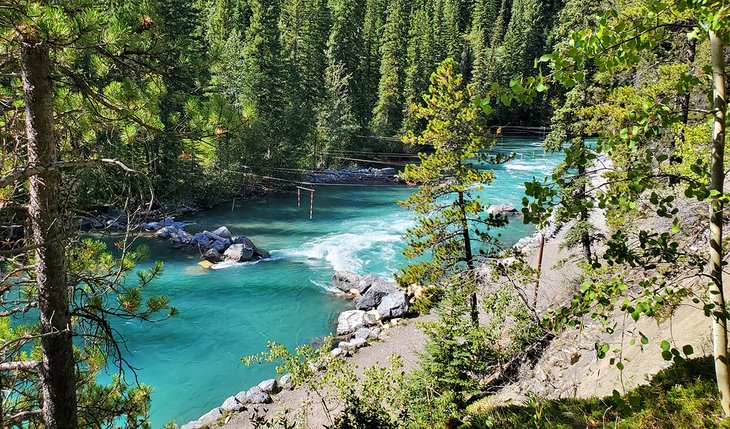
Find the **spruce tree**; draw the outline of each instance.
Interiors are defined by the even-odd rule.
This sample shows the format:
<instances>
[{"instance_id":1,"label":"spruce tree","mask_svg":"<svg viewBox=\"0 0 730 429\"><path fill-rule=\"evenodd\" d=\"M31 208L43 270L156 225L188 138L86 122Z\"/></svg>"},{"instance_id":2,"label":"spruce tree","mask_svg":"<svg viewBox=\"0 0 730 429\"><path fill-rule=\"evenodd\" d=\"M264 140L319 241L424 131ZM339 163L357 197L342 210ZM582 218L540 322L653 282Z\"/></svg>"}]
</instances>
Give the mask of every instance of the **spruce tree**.
<instances>
[{"instance_id":1,"label":"spruce tree","mask_svg":"<svg viewBox=\"0 0 730 429\"><path fill-rule=\"evenodd\" d=\"M245 86L245 96L257 115L255 129L265 148L264 155L265 159L276 159L280 161L288 155L288 142L294 131L289 128L287 102L285 92L286 84L284 63L281 57L281 48L278 24L279 12L278 7L270 2L261 0L250 0L249 5L252 12L250 25L247 30L242 52L245 63L242 72L242 82Z\"/></svg>"},{"instance_id":2,"label":"spruce tree","mask_svg":"<svg viewBox=\"0 0 730 429\"><path fill-rule=\"evenodd\" d=\"M445 58L451 58L459 62L461 61L463 48L461 33L461 0L442 0L443 4L442 8L443 18L441 22L441 28L438 34L442 41L444 48Z\"/></svg>"},{"instance_id":3,"label":"spruce tree","mask_svg":"<svg viewBox=\"0 0 730 429\"><path fill-rule=\"evenodd\" d=\"M349 88L353 104L353 110L358 116L358 121L364 129L368 122L364 122L367 115L363 113L367 105L367 96L363 92L361 85L362 81L362 68L361 64L364 50L364 44L362 28L365 16L365 0L330 0L329 4L332 17L332 26L328 42L328 55L335 64L344 64L346 74L350 75Z\"/></svg>"},{"instance_id":4,"label":"spruce tree","mask_svg":"<svg viewBox=\"0 0 730 429\"><path fill-rule=\"evenodd\" d=\"M317 109L317 124L314 150L316 167L321 168L328 165L337 165L342 163L334 155L340 154L349 148L358 127L351 109L351 102L348 83L349 77L346 73L344 63L334 63L333 59L329 59L330 63L326 71L325 79L326 89L326 96Z\"/></svg>"},{"instance_id":5,"label":"spruce tree","mask_svg":"<svg viewBox=\"0 0 730 429\"><path fill-rule=\"evenodd\" d=\"M422 97L428 90L430 76L435 63L435 45L430 14L427 8L426 2L422 2L418 7L414 7L410 21L409 40L407 50L404 92L406 105L405 119L403 125L404 131L417 131L420 125L414 117L413 112L410 107L415 104L420 103Z\"/></svg>"},{"instance_id":6,"label":"spruce tree","mask_svg":"<svg viewBox=\"0 0 730 429\"><path fill-rule=\"evenodd\" d=\"M364 47L362 60L360 64L360 79L359 90L363 97L357 116L362 127L368 127L372 120L372 113L378 101L378 89L380 78L381 56L381 50L383 34L386 18L387 2L383 0L367 0L363 30Z\"/></svg>"},{"instance_id":7,"label":"spruce tree","mask_svg":"<svg viewBox=\"0 0 730 429\"><path fill-rule=\"evenodd\" d=\"M381 52L382 56L378 94L378 102L373 112L372 130L382 136L393 136L400 130L404 116L405 102L404 95L405 73L403 59L405 57L408 39L407 34L407 9L405 0L394 0L388 4L388 15L384 30Z\"/></svg>"},{"instance_id":8,"label":"spruce tree","mask_svg":"<svg viewBox=\"0 0 730 429\"><path fill-rule=\"evenodd\" d=\"M500 7L502 2L499 0L475 0L474 9L472 16L470 39L471 47L474 57L474 61L472 82L476 85L477 89L481 90L485 89L485 86L491 64L493 60L491 45L492 41L492 36L499 28L498 16Z\"/></svg>"}]
</instances>

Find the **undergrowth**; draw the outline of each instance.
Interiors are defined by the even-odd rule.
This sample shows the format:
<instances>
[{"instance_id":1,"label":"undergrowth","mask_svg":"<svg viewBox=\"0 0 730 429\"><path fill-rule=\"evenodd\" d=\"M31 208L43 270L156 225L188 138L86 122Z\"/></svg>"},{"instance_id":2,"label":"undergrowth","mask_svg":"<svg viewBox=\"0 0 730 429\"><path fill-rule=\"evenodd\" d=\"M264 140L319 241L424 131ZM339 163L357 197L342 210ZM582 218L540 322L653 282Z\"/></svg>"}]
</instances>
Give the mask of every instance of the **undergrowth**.
<instances>
[{"instance_id":1,"label":"undergrowth","mask_svg":"<svg viewBox=\"0 0 730 429\"><path fill-rule=\"evenodd\" d=\"M470 407L470 416L461 427L490 429L495 428L576 429L594 428L649 429L730 428L730 422L722 420L712 360L709 356L679 363L656 374L649 385L641 386L623 395L616 392L611 396L601 398L548 400L532 397L527 404L486 408L478 403Z\"/></svg>"}]
</instances>

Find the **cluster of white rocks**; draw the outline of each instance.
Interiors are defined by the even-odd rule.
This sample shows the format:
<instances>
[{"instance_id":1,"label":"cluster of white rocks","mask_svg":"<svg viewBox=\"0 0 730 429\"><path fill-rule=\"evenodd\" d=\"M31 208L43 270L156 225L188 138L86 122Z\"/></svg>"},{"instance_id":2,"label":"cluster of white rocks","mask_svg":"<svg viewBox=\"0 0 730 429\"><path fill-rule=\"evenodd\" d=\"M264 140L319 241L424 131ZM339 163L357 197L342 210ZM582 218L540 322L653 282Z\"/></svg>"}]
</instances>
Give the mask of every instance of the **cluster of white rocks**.
<instances>
[{"instance_id":1,"label":"cluster of white rocks","mask_svg":"<svg viewBox=\"0 0 730 429\"><path fill-rule=\"evenodd\" d=\"M186 424L178 429L201 429L218 426L227 415L244 411L247 404L267 404L272 402L271 395L274 395L284 389L292 389L293 385L291 379L291 375L285 373L278 381L275 379L270 379L263 381L257 385L228 398L218 407L211 410L197 419Z\"/></svg>"},{"instance_id":2,"label":"cluster of white rocks","mask_svg":"<svg viewBox=\"0 0 730 429\"><path fill-rule=\"evenodd\" d=\"M348 356L367 345L369 341L378 339L382 332L382 325L390 320L394 324L402 317L408 314L410 307L410 301L406 293L395 284L373 275L359 276L355 273L343 271L338 271L334 273L331 284L356 302L356 308L342 312L338 317L336 335L343 340L330 352L336 356Z\"/></svg>"}]
</instances>

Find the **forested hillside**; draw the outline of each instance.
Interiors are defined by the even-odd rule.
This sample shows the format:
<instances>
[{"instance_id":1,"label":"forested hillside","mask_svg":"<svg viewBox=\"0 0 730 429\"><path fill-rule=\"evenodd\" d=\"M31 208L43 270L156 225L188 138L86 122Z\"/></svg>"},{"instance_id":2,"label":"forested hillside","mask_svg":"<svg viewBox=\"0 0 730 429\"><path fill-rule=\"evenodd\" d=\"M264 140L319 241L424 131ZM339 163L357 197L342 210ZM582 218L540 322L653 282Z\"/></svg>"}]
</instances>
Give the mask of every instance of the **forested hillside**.
<instances>
[{"instance_id":1,"label":"forested hillside","mask_svg":"<svg viewBox=\"0 0 730 429\"><path fill-rule=\"evenodd\" d=\"M248 289L295 296L297 307L315 307L288 289L294 283L343 291L337 298L316 289L317 297L356 299L356 309L338 313L338 347L300 347L294 353L275 343L244 362L280 362L293 386L330 390L343 412L335 416L320 394L330 426L344 428L501 427L527 420L536 427L555 427L532 396L527 409L480 408L558 337L573 327L593 326L596 339L559 363L604 359L620 374L632 363L623 350L652 348L660 359L684 366L700 347L645 335L633 322L665 323L681 307L707 317L713 330L703 353L714 355L714 382L681 394L695 404L676 419L683 422L706 412L709 428L730 422L730 374L726 272L727 250L726 62L730 43L730 5L726 0L620 1L452 0L4 0L0 12L0 426L60 428L149 427L152 387L133 382L122 325L165 321L180 314L163 290L147 287L164 272L161 261L134 268L147 258L151 234L178 240L177 279L207 279L169 290L187 298L195 288L213 319L234 306L210 287L218 269L233 269L236 296L246 295L240 280L268 263L265 286ZM388 183L358 200L345 195L321 212L331 218L311 223L315 189L309 189L310 212L306 223L291 224L294 210L288 199L276 222L268 199L256 219L242 222L234 200L228 217L237 227L280 234L271 253L220 226L191 234L165 210L181 205L210 206L243 195L253 186L302 183L311 172L406 154L416 160L397 175L410 187ZM396 356L388 367L366 371L360 382L345 358L406 319L430 313L413 370L405 374ZM497 130L516 125L550 127L543 142L520 142L533 163L518 166L532 178L509 186L520 195L516 206L493 205L499 169L507 174L518 154L499 152ZM395 253L394 241L410 263L385 267L389 280L334 268L335 254L377 249L370 260ZM593 428L599 420L641 417L640 390L629 394L621 377L621 390L571 423ZM253 424L256 417L239 412L255 404L248 389L185 427L201 429L235 416ZM353 227L355 218L379 196L390 209L398 208L387 186L409 194L401 204L409 214ZM526 226L517 245L503 248L501 229L522 221ZM672 415L674 405L653 388L645 406ZM80 220L101 214L103 221L92 234L81 233ZM320 286L307 271L315 260L332 281ZM662 414L635 427L671 427ZM364 241L394 223L398 235ZM541 281L551 271L558 279L548 293ZM322 248L323 241L334 238L349 247ZM553 264L541 266L546 241ZM541 255L533 265L530 248L539 246ZM96 240L111 228L116 237ZM96 376L114 367L106 381ZM269 294L266 301L287 302ZM217 353L208 345L200 353Z\"/></svg>"},{"instance_id":2,"label":"forested hillside","mask_svg":"<svg viewBox=\"0 0 730 429\"><path fill-rule=\"evenodd\" d=\"M74 102L88 104L116 122L100 128L85 121L77 123L63 157L114 158L150 176L160 201L212 203L243 192L243 188L264 176L285 177L295 169L310 169L351 164L353 159L370 159L373 152L401 152L403 148L395 137L406 130L422 127L409 108L428 90L429 78L441 61L449 57L459 62L464 79L482 89L494 82L507 85L514 75L533 71L534 59L551 49L564 26L553 25L562 7L562 1L510 0L421 0L417 1L353 0L217 0L201 1L155 0L141 7L128 2L102 2L97 6L106 13L119 16L145 40L121 42L119 49L96 58L77 56L64 59L65 70L74 74L57 88L81 88L87 96ZM501 109L491 125L546 124L550 114L546 97L529 109ZM104 203L94 185L105 179L89 173L81 178L82 206ZM4 91L19 91L19 80L4 74L2 80ZM58 21L56 31L66 31L79 23ZM104 100L89 95L93 93L104 94ZM111 101L117 111L104 104Z\"/></svg>"}]
</instances>

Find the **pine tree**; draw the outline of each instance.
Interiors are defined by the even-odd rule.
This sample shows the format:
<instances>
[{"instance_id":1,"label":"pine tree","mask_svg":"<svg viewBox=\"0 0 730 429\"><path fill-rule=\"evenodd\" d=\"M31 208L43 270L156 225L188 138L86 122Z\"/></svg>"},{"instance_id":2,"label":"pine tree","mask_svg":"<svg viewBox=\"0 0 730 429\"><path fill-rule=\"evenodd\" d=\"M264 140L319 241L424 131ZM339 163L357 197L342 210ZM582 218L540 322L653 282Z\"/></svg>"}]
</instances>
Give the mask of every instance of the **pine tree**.
<instances>
[{"instance_id":1,"label":"pine tree","mask_svg":"<svg viewBox=\"0 0 730 429\"><path fill-rule=\"evenodd\" d=\"M396 0L389 3L388 8L388 16L383 35L383 44L381 49L382 59L380 71L380 80L378 92L378 102L373 112L372 130L383 136L393 136L400 130L404 116L405 102L403 92L405 81L403 58L405 58L407 43L407 9L405 0Z\"/></svg>"},{"instance_id":2,"label":"pine tree","mask_svg":"<svg viewBox=\"0 0 730 429\"><path fill-rule=\"evenodd\" d=\"M15 60L0 64L2 76L16 76L3 91L17 108L5 113L1 134L12 138L3 139L0 190L5 202L0 208L0 220L10 219L7 208L27 204L26 234L6 244L0 257L3 274L2 315L0 323L4 340L1 346L3 394L12 392L2 400L1 427L37 427L74 429L80 425L125 424L128 428L144 425L150 389L127 390L126 382L118 378L113 391L95 384L95 372L103 367L107 358L118 358L119 340L110 326L110 316L147 319L168 308L166 299L152 298L144 305L140 288L123 285L118 281L132 267L133 253L122 243L127 258L117 262L111 255L81 251L86 245L76 241L70 219L76 194L71 186L81 176L75 169L119 168L123 176L134 171L118 161L96 157L103 145L124 145L117 130L122 129L143 142L149 134L162 132L157 108L164 85L156 71L170 67L164 54L167 50L148 10L133 1L123 7L101 9L97 3L89 1L49 5L20 1L0 9L0 28L6 36L0 43L0 49ZM37 308L37 323L9 319ZM112 187L107 192L112 195L120 188L126 189L125 198L135 186L125 180L125 185ZM99 407L110 399L114 400L113 406ZM7 276L8 272L18 275L17 281ZM145 281L155 277L142 274Z\"/></svg>"},{"instance_id":3,"label":"pine tree","mask_svg":"<svg viewBox=\"0 0 730 429\"><path fill-rule=\"evenodd\" d=\"M372 113L378 101L378 89L380 78L381 56L382 37L386 19L387 2L383 0L367 0L363 30L364 47L359 76L361 80L359 90L364 97L357 115L359 122L363 128L368 127L372 120Z\"/></svg>"},{"instance_id":4,"label":"pine tree","mask_svg":"<svg viewBox=\"0 0 730 429\"><path fill-rule=\"evenodd\" d=\"M493 180L493 172L478 169L472 160L482 158L481 153L494 143L486 138L486 130L476 106L472 103L470 90L463 87L462 77L457 73L458 65L453 59L447 59L431 77L431 86L423 104L415 107L414 112L417 118L427 121L426 129L419 135L409 134L404 141L412 145L433 145L433 152L420 154L421 164L409 164L402 175L407 184L418 187L418 191L401 204L417 213L417 226L407 231L408 245L404 253L407 258L417 258L430 252L431 260L411 263L398 277L399 283L406 285L412 284L449 286L460 276L468 276L476 266L479 250L475 246L493 240L488 233L489 228L504 225L504 219L490 215L484 218L484 206L474 193ZM472 322L478 323L476 292L470 295L470 307Z\"/></svg>"},{"instance_id":5,"label":"pine tree","mask_svg":"<svg viewBox=\"0 0 730 429\"><path fill-rule=\"evenodd\" d=\"M316 166L320 168L327 165L334 165L341 164L332 155L341 153L348 148L358 127L351 109L351 102L348 90L349 76L345 74L345 67L343 63L336 64L332 58L326 72L326 97L320 105L317 111L317 126L314 147L315 160Z\"/></svg>"},{"instance_id":6,"label":"pine tree","mask_svg":"<svg viewBox=\"0 0 730 429\"><path fill-rule=\"evenodd\" d=\"M336 64L343 64L347 75L351 76L349 83L349 92L352 98L353 110L358 116L358 121L363 128L367 127L367 122L363 122L366 116L363 112L367 105L367 97L361 88L362 78L361 74L362 70L361 62L364 49L364 44L362 28L365 16L365 0L331 0L329 4L332 16L332 27L328 42L328 56Z\"/></svg>"},{"instance_id":7,"label":"pine tree","mask_svg":"<svg viewBox=\"0 0 730 429\"><path fill-rule=\"evenodd\" d=\"M406 104L406 112L403 127L404 131L417 131L419 126L418 121L414 118L411 106L420 102L423 96L428 90L430 76L434 70L432 70L435 63L435 45L431 19L426 3L421 1L421 5L414 7L410 21L409 39L407 51L406 75L404 89Z\"/></svg>"},{"instance_id":8,"label":"pine tree","mask_svg":"<svg viewBox=\"0 0 730 429\"><path fill-rule=\"evenodd\" d=\"M443 17L441 29L438 34L443 41L445 58L451 58L459 62L461 61L463 48L461 33L461 0L443 0L443 5L442 9Z\"/></svg>"},{"instance_id":9,"label":"pine tree","mask_svg":"<svg viewBox=\"0 0 730 429\"><path fill-rule=\"evenodd\" d=\"M484 90L492 60L492 44L493 34L499 30L499 24L498 19L501 0L476 0L474 6L474 11L472 15L471 31L470 38L471 47L474 57L474 64L472 81L476 86L478 90Z\"/></svg>"},{"instance_id":10,"label":"pine tree","mask_svg":"<svg viewBox=\"0 0 730 429\"><path fill-rule=\"evenodd\" d=\"M287 121L288 117L287 100L284 92L286 87L285 68L281 56L282 52L278 27L279 11L275 4L261 0L250 0L249 5L252 12L251 21L247 30L242 52L245 63L242 72L242 82L245 86L245 96L257 114L256 129L265 148L264 158L281 160L290 154L287 151L292 131L289 127L291 123Z\"/></svg>"}]
</instances>

